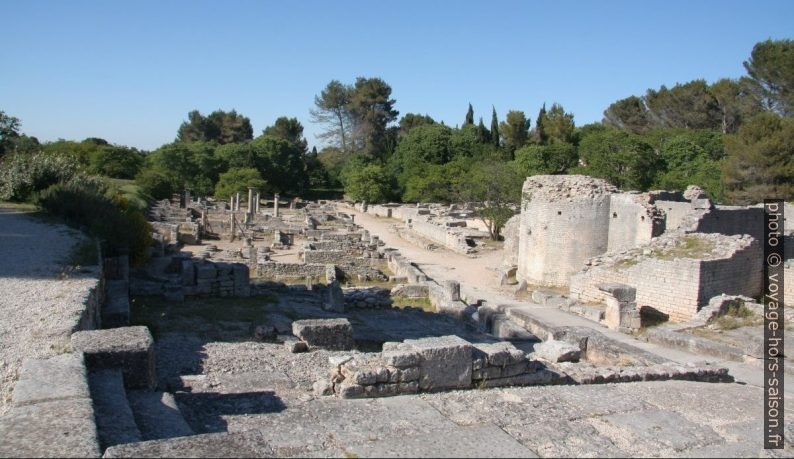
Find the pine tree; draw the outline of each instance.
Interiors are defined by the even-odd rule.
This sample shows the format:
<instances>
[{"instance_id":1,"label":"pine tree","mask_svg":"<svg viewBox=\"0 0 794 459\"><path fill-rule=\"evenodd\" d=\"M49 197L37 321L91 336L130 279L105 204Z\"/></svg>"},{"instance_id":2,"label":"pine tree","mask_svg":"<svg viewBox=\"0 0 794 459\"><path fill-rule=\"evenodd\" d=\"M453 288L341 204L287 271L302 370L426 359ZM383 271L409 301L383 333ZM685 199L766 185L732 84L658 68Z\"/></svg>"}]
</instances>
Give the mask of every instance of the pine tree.
<instances>
[{"instance_id":1,"label":"pine tree","mask_svg":"<svg viewBox=\"0 0 794 459\"><path fill-rule=\"evenodd\" d=\"M474 123L474 114L472 105L469 102L468 110L466 115L465 120L463 125L473 125Z\"/></svg>"},{"instance_id":2,"label":"pine tree","mask_svg":"<svg viewBox=\"0 0 794 459\"><path fill-rule=\"evenodd\" d=\"M492 106L492 113L491 130L490 135L491 133L491 141L495 147L500 147L500 142L499 123L497 117L496 110L495 112L495 107Z\"/></svg>"}]
</instances>

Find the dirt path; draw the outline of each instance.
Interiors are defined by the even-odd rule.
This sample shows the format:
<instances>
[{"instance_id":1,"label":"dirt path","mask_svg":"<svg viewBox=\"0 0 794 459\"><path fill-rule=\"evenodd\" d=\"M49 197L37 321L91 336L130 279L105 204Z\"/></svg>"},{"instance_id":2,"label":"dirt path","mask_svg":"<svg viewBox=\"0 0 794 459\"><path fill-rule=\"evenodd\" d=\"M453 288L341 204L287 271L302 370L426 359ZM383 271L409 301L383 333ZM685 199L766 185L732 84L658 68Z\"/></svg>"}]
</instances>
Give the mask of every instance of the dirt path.
<instances>
[{"instance_id":1,"label":"dirt path","mask_svg":"<svg viewBox=\"0 0 794 459\"><path fill-rule=\"evenodd\" d=\"M513 295L498 288L497 269L501 263L502 255L500 251L488 252L476 259L440 248L434 251L427 251L399 237L394 231L394 225L403 226L399 220L375 217L346 207L340 207L340 211L355 215L355 222L379 237L389 246L399 250L405 256L415 263L426 273L435 280L458 280L461 284L461 293L469 303L481 298L492 304L518 305L531 311L531 313L554 325L582 326L595 329L613 339L639 348L676 362L682 363L704 361L712 361L729 368L731 373L737 380L759 387L763 386L763 369L742 363L718 359L664 347L635 339L631 336L617 332L577 315L570 314L561 310L515 299ZM785 388L786 394L794 394L794 381L787 377Z\"/></svg>"}]
</instances>

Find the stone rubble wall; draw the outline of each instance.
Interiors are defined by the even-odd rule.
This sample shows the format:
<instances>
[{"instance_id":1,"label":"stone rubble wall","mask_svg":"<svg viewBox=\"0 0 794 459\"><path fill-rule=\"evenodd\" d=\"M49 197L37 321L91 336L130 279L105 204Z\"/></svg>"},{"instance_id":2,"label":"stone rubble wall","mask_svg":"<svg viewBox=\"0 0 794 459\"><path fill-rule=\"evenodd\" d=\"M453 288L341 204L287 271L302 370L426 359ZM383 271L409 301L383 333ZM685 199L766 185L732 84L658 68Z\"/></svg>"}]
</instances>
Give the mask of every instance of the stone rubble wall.
<instances>
[{"instance_id":1,"label":"stone rubble wall","mask_svg":"<svg viewBox=\"0 0 794 459\"><path fill-rule=\"evenodd\" d=\"M258 276L280 280L293 279L303 279L307 277L312 277L321 278L326 276L327 265L320 263L285 263L270 261L256 264L256 272Z\"/></svg>"}]
</instances>

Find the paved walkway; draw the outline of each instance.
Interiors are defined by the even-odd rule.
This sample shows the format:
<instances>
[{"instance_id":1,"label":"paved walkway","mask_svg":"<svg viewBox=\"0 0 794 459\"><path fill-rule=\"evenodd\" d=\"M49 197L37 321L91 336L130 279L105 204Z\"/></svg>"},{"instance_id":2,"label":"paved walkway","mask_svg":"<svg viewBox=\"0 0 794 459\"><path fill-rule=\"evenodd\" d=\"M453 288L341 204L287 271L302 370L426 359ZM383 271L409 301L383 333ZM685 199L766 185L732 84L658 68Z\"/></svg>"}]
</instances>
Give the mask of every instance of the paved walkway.
<instances>
[{"instance_id":1,"label":"paved walkway","mask_svg":"<svg viewBox=\"0 0 794 459\"><path fill-rule=\"evenodd\" d=\"M0 207L0 416L6 412L22 360L27 357L46 357L62 353L68 349L70 335L82 312L82 299L96 280L82 275L61 279L65 262L72 248L79 239L79 233L65 226L44 223L32 217L31 213Z\"/></svg>"},{"instance_id":2,"label":"paved walkway","mask_svg":"<svg viewBox=\"0 0 794 459\"><path fill-rule=\"evenodd\" d=\"M462 296L470 301L481 298L492 304L516 305L549 323L558 326L581 326L596 329L605 335L620 342L626 343L673 361L681 363L706 361L715 362L730 369L730 372L739 382L759 387L763 387L763 369L753 365L704 356L640 341L628 335L611 330L602 325L577 315L568 313L557 308L547 307L529 302L517 300L510 294L500 289L497 270L502 261L502 251L492 251L475 258L460 254L441 248L431 251L423 249L399 237L394 230L394 225L404 226L399 220L377 217L340 206L340 211L355 215L355 222L375 235L379 236L388 246L399 250L402 254L415 263L429 276L438 281L450 279L460 281ZM786 380L785 391L787 395L794 395L794 375L790 375Z\"/></svg>"}]
</instances>

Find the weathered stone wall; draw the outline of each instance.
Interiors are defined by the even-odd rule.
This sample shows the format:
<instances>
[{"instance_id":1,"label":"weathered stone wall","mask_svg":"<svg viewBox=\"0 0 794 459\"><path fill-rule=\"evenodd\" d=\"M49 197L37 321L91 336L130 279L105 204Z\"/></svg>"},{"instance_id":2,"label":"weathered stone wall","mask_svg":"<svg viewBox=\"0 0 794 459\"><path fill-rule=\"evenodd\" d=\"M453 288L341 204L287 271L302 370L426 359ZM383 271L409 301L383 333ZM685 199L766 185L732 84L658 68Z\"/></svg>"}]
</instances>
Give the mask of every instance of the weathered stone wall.
<instances>
[{"instance_id":1,"label":"weathered stone wall","mask_svg":"<svg viewBox=\"0 0 794 459\"><path fill-rule=\"evenodd\" d=\"M720 243L730 254L708 259L679 258L663 259L652 253L646 255L625 253L611 257L605 261L594 259L591 267L572 276L570 286L571 298L584 302L604 302L605 295L597 286L604 283L621 283L636 287L636 302L639 307L650 307L669 316L672 321L690 320L702 305L707 304L710 298L721 293L736 295L756 296L760 293L761 281L761 249L758 241L738 236L719 236ZM653 242L662 248L664 242L677 236L671 235ZM698 238L705 235L690 235ZM653 252L654 246L646 250Z\"/></svg>"},{"instance_id":2,"label":"weathered stone wall","mask_svg":"<svg viewBox=\"0 0 794 459\"><path fill-rule=\"evenodd\" d=\"M320 278L326 276L327 264L314 263L310 264L302 263L284 263L270 261L263 263L258 263L256 267L257 276L275 279L302 279L310 276Z\"/></svg>"},{"instance_id":3,"label":"weathered stone wall","mask_svg":"<svg viewBox=\"0 0 794 459\"><path fill-rule=\"evenodd\" d=\"M683 223L686 216L692 212L692 206L690 202L682 199L681 201L663 200L659 200L655 201L655 204L658 209L664 212L666 217L665 230L669 232L679 229Z\"/></svg>"},{"instance_id":4,"label":"weathered stone wall","mask_svg":"<svg viewBox=\"0 0 794 459\"><path fill-rule=\"evenodd\" d=\"M646 193L622 193L611 195L609 207L608 240L607 252L617 252L649 243L652 237L658 236L664 232L664 218L650 202L650 196Z\"/></svg>"},{"instance_id":5,"label":"weathered stone wall","mask_svg":"<svg viewBox=\"0 0 794 459\"><path fill-rule=\"evenodd\" d=\"M610 195L616 189L602 180L580 175L564 176L535 176L527 178L524 184L519 232L518 269L517 278L532 284L566 286L569 281L570 275L580 270L588 259L604 253L608 248Z\"/></svg>"},{"instance_id":6,"label":"weathered stone wall","mask_svg":"<svg viewBox=\"0 0 794 459\"><path fill-rule=\"evenodd\" d=\"M308 250L303 253L304 262L308 264L315 264L319 263L326 264L343 264L351 257L351 253L349 251L337 250Z\"/></svg>"},{"instance_id":7,"label":"weathered stone wall","mask_svg":"<svg viewBox=\"0 0 794 459\"><path fill-rule=\"evenodd\" d=\"M709 233L717 233L729 235L734 235L747 234L758 240L763 240L764 212L762 207L717 206L703 214L695 228L696 232Z\"/></svg>"}]
</instances>

